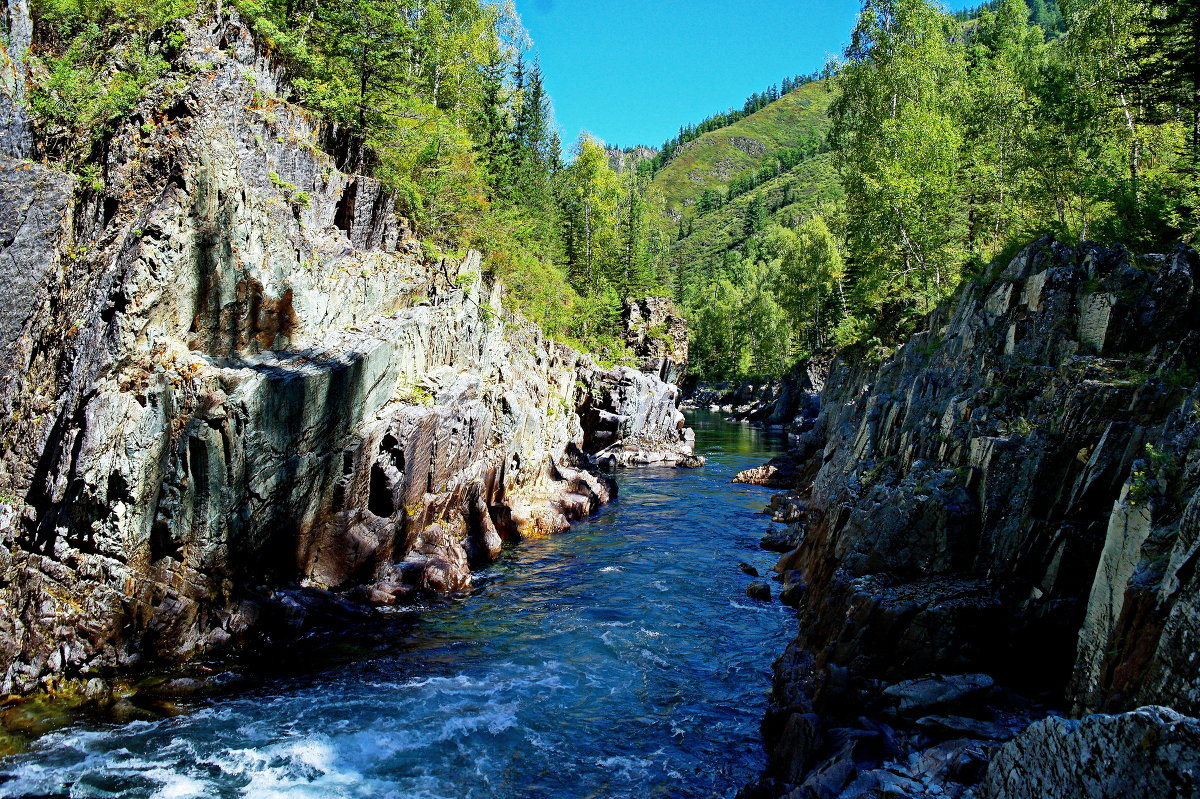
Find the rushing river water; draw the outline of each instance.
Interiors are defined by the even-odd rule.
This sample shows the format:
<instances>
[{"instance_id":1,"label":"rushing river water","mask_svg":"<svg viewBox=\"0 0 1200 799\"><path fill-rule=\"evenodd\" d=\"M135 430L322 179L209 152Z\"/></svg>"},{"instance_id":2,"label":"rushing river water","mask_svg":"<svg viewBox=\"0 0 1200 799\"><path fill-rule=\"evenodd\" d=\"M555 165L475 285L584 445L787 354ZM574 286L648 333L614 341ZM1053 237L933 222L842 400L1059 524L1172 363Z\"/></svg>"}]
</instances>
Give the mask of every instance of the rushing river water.
<instances>
[{"instance_id":1,"label":"rushing river water","mask_svg":"<svg viewBox=\"0 0 1200 799\"><path fill-rule=\"evenodd\" d=\"M762 463L780 443L768 434L701 413L691 418L708 465L700 470L645 469L620 474L620 499L562 536L523 542L477 578L478 589L468 598L406 616L396 629L341 643L319 661L247 692L203 704L175 717L120 726L80 725L47 735L28 752L0 762L0 796L95 797L565 797L732 796L763 764L758 728L765 707L771 661L793 632L794 618L784 606L747 600L740 560L766 571L774 559L756 547L767 520L758 514L770 491L729 483L738 470Z\"/></svg>"}]
</instances>

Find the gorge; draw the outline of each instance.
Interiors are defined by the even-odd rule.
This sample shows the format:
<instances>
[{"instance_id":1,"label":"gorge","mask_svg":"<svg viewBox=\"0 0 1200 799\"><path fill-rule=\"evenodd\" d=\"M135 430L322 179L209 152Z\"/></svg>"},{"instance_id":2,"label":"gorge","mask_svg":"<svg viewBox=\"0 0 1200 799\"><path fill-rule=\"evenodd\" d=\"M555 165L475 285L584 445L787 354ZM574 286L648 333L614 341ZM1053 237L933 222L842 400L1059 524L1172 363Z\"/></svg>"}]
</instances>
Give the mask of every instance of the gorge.
<instances>
[{"instance_id":1,"label":"gorge","mask_svg":"<svg viewBox=\"0 0 1200 799\"><path fill-rule=\"evenodd\" d=\"M763 459L779 446L779 438L702 414L691 418L710 463L700 470L643 469L620 474L620 498L565 535L527 540L479 574L475 592L448 605L400 613L343 638L312 640L295 654L309 663L217 701L185 700L182 715L115 727L89 724L50 734L25 754L0 762L0 796L42 795L221 796L285 794L312 796L642 796L654 784L666 795L700 797L733 792L765 765L758 734L771 663L761 654L795 629L787 607L747 600L739 559L767 570L772 558L755 551L758 512L770 491L729 484L734 473Z\"/></svg>"},{"instance_id":2,"label":"gorge","mask_svg":"<svg viewBox=\"0 0 1200 799\"><path fill-rule=\"evenodd\" d=\"M734 796L745 799L1186 797L1200 795L1200 530L1200 257L1193 248L1195 185L1183 95L1137 94L1147 111L1111 113L1129 85L1092 39L1104 20L1133 19L1142 0L1083 0L1063 7L1006 0L951 16L921 0L868 0L842 63L766 91L654 148L608 149L585 134L565 163L539 73L510 5L470 0L235 0L0 0L0 797ZM1179 25L1173 6L1145 0L1146 14Z\"/></svg>"},{"instance_id":3,"label":"gorge","mask_svg":"<svg viewBox=\"0 0 1200 799\"><path fill-rule=\"evenodd\" d=\"M557 533L613 497L616 488L587 461L601 451L615 462L703 463L692 455L675 388L656 377L671 362L660 354L649 373L622 366L607 370L504 309L499 283L483 284L478 253L430 262L374 178L344 173L314 144L332 131L283 103L267 116L254 98L278 78L234 15L188 28L179 60L211 67L184 85L155 125L139 122L158 113L147 108L110 141L103 185L72 206L73 177L13 156L0 163L7 285L2 479L17 499L3 505L2 691L24 695L47 685L107 702L103 675L256 647L300 633L316 616L345 614L348 599L376 606L467 589L471 568L495 560L505 539ZM60 675L88 683L59 685Z\"/></svg>"}]
</instances>

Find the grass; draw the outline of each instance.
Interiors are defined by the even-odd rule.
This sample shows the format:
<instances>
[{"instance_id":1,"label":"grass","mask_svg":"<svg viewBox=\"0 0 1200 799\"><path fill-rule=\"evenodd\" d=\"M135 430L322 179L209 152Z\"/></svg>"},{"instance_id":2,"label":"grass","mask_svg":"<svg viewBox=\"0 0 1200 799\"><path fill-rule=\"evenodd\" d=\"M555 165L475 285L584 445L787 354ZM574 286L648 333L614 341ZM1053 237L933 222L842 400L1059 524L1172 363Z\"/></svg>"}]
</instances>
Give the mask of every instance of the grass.
<instances>
[{"instance_id":1,"label":"grass","mask_svg":"<svg viewBox=\"0 0 1200 799\"><path fill-rule=\"evenodd\" d=\"M729 126L705 134L684 146L680 154L655 175L652 184L662 194L667 208L693 215L687 208L708 189L724 191L734 177L759 165L764 155L800 146L813 134L823 138L830 127L828 108L833 96L825 82L815 82L804 85L757 112Z\"/></svg>"},{"instance_id":2,"label":"grass","mask_svg":"<svg viewBox=\"0 0 1200 799\"><path fill-rule=\"evenodd\" d=\"M773 212L771 221L808 216L824 205L840 204L843 194L835 172L832 153L825 153L806 160L774 179L716 209L699 216L692 223L690 234L673 245L673 258L679 264L700 263L720 258L724 252L738 247L745 241L745 220L747 208L755 197L760 198L767 208L775 208L788 192L791 202Z\"/></svg>"}]
</instances>

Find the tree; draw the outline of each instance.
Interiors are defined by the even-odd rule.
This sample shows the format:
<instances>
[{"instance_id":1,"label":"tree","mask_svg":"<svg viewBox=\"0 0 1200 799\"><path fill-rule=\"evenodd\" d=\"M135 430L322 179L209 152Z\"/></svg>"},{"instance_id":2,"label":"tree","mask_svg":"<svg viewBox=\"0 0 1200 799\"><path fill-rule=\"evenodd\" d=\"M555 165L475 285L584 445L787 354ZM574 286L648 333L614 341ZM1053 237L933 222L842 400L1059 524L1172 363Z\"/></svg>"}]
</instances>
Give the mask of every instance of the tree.
<instances>
[{"instance_id":1,"label":"tree","mask_svg":"<svg viewBox=\"0 0 1200 799\"><path fill-rule=\"evenodd\" d=\"M968 52L970 66L971 112L966 116L965 181L968 191L968 216L967 249L987 257L998 251L1014 228L1023 229L1027 223L1022 216L1021 198L1026 172L1021 168L1022 144L1028 139L1027 128L1032 123L1032 109L1027 84L1045 46L1042 32L1028 23L1029 15L1024 0L1003 0L994 11L986 9L982 12Z\"/></svg>"},{"instance_id":2,"label":"tree","mask_svg":"<svg viewBox=\"0 0 1200 799\"><path fill-rule=\"evenodd\" d=\"M581 135L575 149L575 159L564 171L563 213L570 272L577 285L586 293L596 291L600 281L611 277L616 245L616 215L620 197L619 177L609 168L604 146L586 134Z\"/></svg>"},{"instance_id":3,"label":"tree","mask_svg":"<svg viewBox=\"0 0 1200 799\"><path fill-rule=\"evenodd\" d=\"M921 0L867 0L845 54L846 62L836 81L839 94L832 105L833 127L831 139L837 149L837 164L848 202L858 216L849 242L855 258L872 268L864 274L863 289L880 301L927 306L953 286L965 254L966 209L961 185L966 64L962 44L950 36L953 20Z\"/></svg>"},{"instance_id":4,"label":"tree","mask_svg":"<svg viewBox=\"0 0 1200 799\"><path fill-rule=\"evenodd\" d=\"M1200 0L1146 0L1146 27L1137 34L1134 54L1137 64L1127 79L1129 86L1157 111L1159 119L1170 119L1172 110L1179 110L1189 123L1189 162L1194 172L1200 162Z\"/></svg>"},{"instance_id":5,"label":"tree","mask_svg":"<svg viewBox=\"0 0 1200 799\"><path fill-rule=\"evenodd\" d=\"M744 235L748 238L765 228L768 212L760 195L754 193L746 207L744 219Z\"/></svg>"},{"instance_id":6,"label":"tree","mask_svg":"<svg viewBox=\"0 0 1200 799\"><path fill-rule=\"evenodd\" d=\"M340 3L319 5L316 12L328 56L334 63L328 80L308 83L308 88L324 111L360 133L386 122L387 109L410 90L406 68L409 54L415 41L415 32L409 25L408 10L402 0L347 0Z\"/></svg>"}]
</instances>

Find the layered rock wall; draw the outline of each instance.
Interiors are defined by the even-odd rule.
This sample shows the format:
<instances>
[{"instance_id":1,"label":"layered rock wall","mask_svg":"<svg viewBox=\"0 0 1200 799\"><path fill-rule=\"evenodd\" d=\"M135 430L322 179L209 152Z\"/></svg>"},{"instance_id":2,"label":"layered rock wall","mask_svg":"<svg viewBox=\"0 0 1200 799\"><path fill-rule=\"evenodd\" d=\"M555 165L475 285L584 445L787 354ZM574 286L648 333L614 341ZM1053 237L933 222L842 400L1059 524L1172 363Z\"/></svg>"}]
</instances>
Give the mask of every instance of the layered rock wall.
<instances>
[{"instance_id":1,"label":"layered rock wall","mask_svg":"<svg viewBox=\"0 0 1200 799\"><path fill-rule=\"evenodd\" d=\"M668 299L661 297L648 297L641 299L626 299L623 311L626 344L640 360L642 371L652 374L669 383L679 383L685 375L688 361L688 328L678 308Z\"/></svg>"},{"instance_id":2,"label":"layered rock wall","mask_svg":"<svg viewBox=\"0 0 1200 799\"><path fill-rule=\"evenodd\" d=\"M888 686L925 675L987 673L1000 683L988 701L956 711L991 724L1020 705L1030 718L1047 711L1013 699L1013 691L1078 712L1126 710L1154 702L1191 715L1200 712L1200 671L1195 662L1197 524L1200 336L1195 287L1199 259L1190 249L1139 259L1120 248L1068 247L1045 239L1027 248L994 278L969 285L894 356L881 364L839 361L830 375L815 428L801 438L792 479L790 540L797 545L777 566L800 613L800 634L778 666L774 710L766 726L774 778L793 783L834 761L828 731L843 726L865 732L855 716L897 718ZM908 746L928 746L930 728L967 729L961 722L904 722L902 713L888 729ZM854 780L854 757L846 771L833 796Z\"/></svg>"},{"instance_id":3,"label":"layered rock wall","mask_svg":"<svg viewBox=\"0 0 1200 799\"><path fill-rule=\"evenodd\" d=\"M0 35L0 155L20 158L32 155L34 148L32 131L26 108L26 93L27 71L25 63L28 50L32 42L33 26L28 0L3 0L0 4L0 20L3 24L3 31Z\"/></svg>"},{"instance_id":4,"label":"layered rock wall","mask_svg":"<svg viewBox=\"0 0 1200 799\"><path fill-rule=\"evenodd\" d=\"M344 604L383 605L468 588L471 568L495 559L504 540L561 530L608 499L616 487L591 466L578 408L605 381L622 380L504 311L501 287L485 285L479 254L430 264L378 180L344 171L323 146L339 137L307 113L281 99L288 90L236 15L187 22L186 41L164 80L99 149L100 180L85 182L41 164L0 156L0 271L7 289L0 320L0 692L29 693L56 676L85 677L233 651L272 635L298 632L319 607ZM681 437L676 389L640 372L629 401L654 412L629 417L616 436Z\"/></svg>"}]
</instances>

